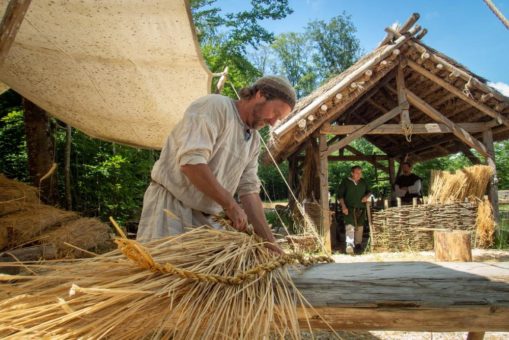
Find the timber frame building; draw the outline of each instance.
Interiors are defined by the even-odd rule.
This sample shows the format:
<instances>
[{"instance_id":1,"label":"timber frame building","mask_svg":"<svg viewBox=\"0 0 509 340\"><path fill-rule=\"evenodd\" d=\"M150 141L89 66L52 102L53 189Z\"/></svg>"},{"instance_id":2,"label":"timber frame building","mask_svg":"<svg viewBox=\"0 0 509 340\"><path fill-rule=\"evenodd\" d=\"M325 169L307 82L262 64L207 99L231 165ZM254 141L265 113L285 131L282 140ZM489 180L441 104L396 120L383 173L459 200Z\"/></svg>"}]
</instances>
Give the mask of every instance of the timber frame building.
<instances>
[{"instance_id":1,"label":"timber frame building","mask_svg":"<svg viewBox=\"0 0 509 340\"><path fill-rule=\"evenodd\" d=\"M415 23L420 16L414 13L404 24L396 28L386 28L387 35L377 48L363 57L351 67L299 101L291 114L271 130L271 140L264 158L268 162L271 155L276 163L289 159L289 183L293 190L299 185L298 173L302 168L311 166L316 170L308 173L316 173L313 186L316 190L308 190L321 204L321 229L324 235L326 246L330 247L330 217L328 201L328 161L361 160L370 162L389 174L392 184L395 176L394 163L408 158L415 162L428 160L462 151L474 165L485 162L496 170L493 142L506 139L509 135L509 99L486 84L486 80L474 74L461 64L422 43L421 38L428 32ZM362 136L382 151L385 155L365 155L348 144ZM489 188L489 195L496 212L498 207L496 175ZM483 159L477 157L472 151L473 148ZM381 160L387 161L388 166L381 164Z\"/></svg>"}]
</instances>

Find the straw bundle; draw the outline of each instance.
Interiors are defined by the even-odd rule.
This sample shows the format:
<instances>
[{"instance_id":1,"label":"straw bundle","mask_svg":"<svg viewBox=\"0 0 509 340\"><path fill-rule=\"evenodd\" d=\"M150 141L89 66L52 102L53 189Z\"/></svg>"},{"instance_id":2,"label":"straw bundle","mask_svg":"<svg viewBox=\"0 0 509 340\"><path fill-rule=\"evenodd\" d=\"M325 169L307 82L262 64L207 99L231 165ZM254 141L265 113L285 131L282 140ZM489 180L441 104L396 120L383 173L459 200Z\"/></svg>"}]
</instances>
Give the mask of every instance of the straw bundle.
<instances>
[{"instance_id":1,"label":"straw bundle","mask_svg":"<svg viewBox=\"0 0 509 340\"><path fill-rule=\"evenodd\" d=\"M493 175L493 169L485 165L476 165L459 170L454 173L446 171L431 171L430 187L428 201L430 203L449 203L476 198L481 199L485 193L487 186Z\"/></svg>"},{"instance_id":2,"label":"straw bundle","mask_svg":"<svg viewBox=\"0 0 509 340\"><path fill-rule=\"evenodd\" d=\"M56 229L43 234L38 239L32 240L42 244L52 246L56 251L57 258L71 258L82 257L84 253L81 249L97 251L102 252L106 249L111 250L113 246L110 235L110 227L106 224L95 218L81 218L69 222ZM71 244L79 248L68 247L68 244Z\"/></svg>"},{"instance_id":3,"label":"straw bundle","mask_svg":"<svg viewBox=\"0 0 509 340\"><path fill-rule=\"evenodd\" d=\"M29 242L41 236L43 232L50 228L59 226L64 223L78 218L77 213L61 210L48 205L38 204L25 204L22 210L9 214L0 218L0 235L4 235L5 238L0 239L0 249L15 247Z\"/></svg>"},{"instance_id":4,"label":"straw bundle","mask_svg":"<svg viewBox=\"0 0 509 340\"><path fill-rule=\"evenodd\" d=\"M30 265L17 264L37 273L33 275L0 276L3 281L17 280L15 284L7 286L0 293L0 337L11 338L47 336L53 339L86 338L107 338L218 339L262 339L270 335L295 339L300 337L296 306L304 302L283 265L295 261L293 256L274 257L257 237L235 232L214 230L202 227L181 235L155 241L142 246L134 241L125 239L116 240L120 249L94 258L61 263L48 262Z\"/></svg>"},{"instance_id":5,"label":"straw bundle","mask_svg":"<svg viewBox=\"0 0 509 340\"><path fill-rule=\"evenodd\" d=\"M476 225L476 246L483 248L488 248L493 245L494 239L495 227L495 223L493 215L493 211L491 203L485 199L479 203L477 212Z\"/></svg>"},{"instance_id":6,"label":"straw bundle","mask_svg":"<svg viewBox=\"0 0 509 340\"><path fill-rule=\"evenodd\" d=\"M26 184L13 180L9 179L2 174L0 174L0 216L17 211L22 209L26 203L39 203L38 190L35 188Z\"/></svg>"}]
</instances>

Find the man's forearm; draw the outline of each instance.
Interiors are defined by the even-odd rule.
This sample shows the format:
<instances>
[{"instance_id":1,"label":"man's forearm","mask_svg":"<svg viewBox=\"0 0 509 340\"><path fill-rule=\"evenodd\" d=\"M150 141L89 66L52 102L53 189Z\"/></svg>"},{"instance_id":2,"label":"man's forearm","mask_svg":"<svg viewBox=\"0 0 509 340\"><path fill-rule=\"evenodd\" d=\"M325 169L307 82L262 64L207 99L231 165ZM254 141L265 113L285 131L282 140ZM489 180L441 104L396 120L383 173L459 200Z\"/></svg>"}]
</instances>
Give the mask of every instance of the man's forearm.
<instances>
[{"instance_id":1,"label":"man's forearm","mask_svg":"<svg viewBox=\"0 0 509 340\"><path fill-rule=\"evenodd\" d=\"M262 202L258 194L252 193L240 197L241 202L244 210L247 214L249 223L251 223L257 235L270 242L275 242L275 238L270 229L266 220Z\"/></svg>"},{"instance_id":2,"label":"man's forearm","mask_svg":"<svg viewBox=\"0 0 509 340\"><path fill-rule=\"evenodd\" d=\"M219 183L207 164L189 164L181 166L181 170L195 187L200 191L215 201L225 209L227 209L236 203L235 202L231 194Z\"/></svg>"}]
</instances>

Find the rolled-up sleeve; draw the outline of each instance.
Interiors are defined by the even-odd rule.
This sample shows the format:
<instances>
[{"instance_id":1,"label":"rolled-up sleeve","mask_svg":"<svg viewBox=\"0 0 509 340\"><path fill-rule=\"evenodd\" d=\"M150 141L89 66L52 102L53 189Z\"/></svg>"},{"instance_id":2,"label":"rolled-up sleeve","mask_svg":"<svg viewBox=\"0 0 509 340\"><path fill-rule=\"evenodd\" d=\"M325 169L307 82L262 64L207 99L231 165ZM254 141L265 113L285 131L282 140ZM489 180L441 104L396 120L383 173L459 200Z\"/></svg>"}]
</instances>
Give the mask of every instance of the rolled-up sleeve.
<instances>
[{"instance_id":1,"label":"rolled-up sleeve","mask_svg":"<svg viewBox=\"0 0 509 340\"><path fill-rule=\"evenodd\" d=\"M258 176L258 165L259 147L259 143L252 156L250 161L247 166L244 170L241 176L237 191L239 197L254 193L259 194L261 182Z\"/></svg>"},{"instance_id":2,"label":"rolled-up sleeve","mask_svg":"<svg viewBox=\"0 0 509 340\"><path fill-rule=\"evenodd\" d=\"M183 124L178 128L182 129L178 133L178 145L179 145L176 156L179 166L190 164L208 164L209 160L210 160L213 148L218 136L219 130L218 126L205 114L190 114L184 118Z\"/></svg>"}]
</instances>

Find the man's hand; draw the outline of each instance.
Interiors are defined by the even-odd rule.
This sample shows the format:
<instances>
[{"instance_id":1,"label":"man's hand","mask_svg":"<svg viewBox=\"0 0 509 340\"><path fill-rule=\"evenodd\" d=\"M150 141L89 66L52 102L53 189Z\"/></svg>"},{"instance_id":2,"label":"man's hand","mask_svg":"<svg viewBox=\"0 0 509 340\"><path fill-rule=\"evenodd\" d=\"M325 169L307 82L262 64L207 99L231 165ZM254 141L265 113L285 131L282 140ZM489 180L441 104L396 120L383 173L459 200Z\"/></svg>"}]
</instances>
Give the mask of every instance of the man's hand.
<instances>
[{"instance_id":1,"label":"man's hand","mask_svg":"<svg viewBox=\"0 0 509 340\"><path fill-rule=\"evenodd\" d=\"M365 196L361 199L362 204L363 203L364 203L368 202L369 196L370 195L367 195Z\"/></svg>"},{"instance_id":2,"label":"man's hand","mask_svg":"<svg viewBox=\"0 0 509 340\"><path fill-rule=\"evenodd\" d=\"M265 245L269 250L269 251L275 255L276 255L280 256L285 254L284 250L277 244L272 242L266 242Z\"/></svg>"},{"instance_id":3,"label":"man's hand","mask_svg":"<svg viewBox=\"0 0 509 340\"><path fill-rule=\"evenodd\" d=\"M344 216L348 215L349 212L347 207L345 205L343 208L342 206L342 211L343 215L346 215Z\"/></svg>"},{"instance_id":4,"label":"man's hand","mask_svg":"<svg viewBox=\"0 0 509 340\"><path fill-rule=\"evenodd\" d=\"M247 228L248 221L247 216L243 209L236 203L235 202L226 208L224 210L229 219L231 220L234 228L242 232L245 232Z\"/></svg>"}]
</instances>

